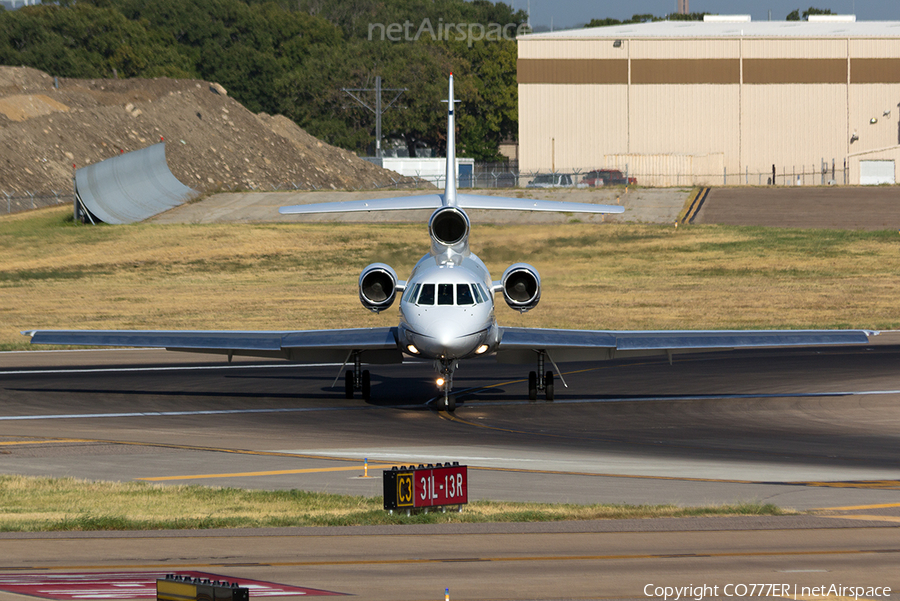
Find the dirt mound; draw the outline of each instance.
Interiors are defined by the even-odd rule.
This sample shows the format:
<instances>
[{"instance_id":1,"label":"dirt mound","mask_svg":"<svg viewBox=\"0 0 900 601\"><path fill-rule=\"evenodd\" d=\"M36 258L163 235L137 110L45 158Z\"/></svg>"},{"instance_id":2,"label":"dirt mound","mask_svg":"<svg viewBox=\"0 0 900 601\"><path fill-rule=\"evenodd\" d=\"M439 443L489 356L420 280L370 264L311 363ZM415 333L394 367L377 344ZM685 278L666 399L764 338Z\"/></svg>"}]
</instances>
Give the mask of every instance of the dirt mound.
<instances>
[{"instance_id":1,"label":"dirt mound","mask_svg":"<svg viewBox=\"0 0 900 601\"><path fill-rule=\"evenodd\" d=\"M255 115L229 96L220 85L198 80L146 79L110 80L57 79L31 68L0 66L0 191L12 194L27 192L72 191L72 166L82 167L122 153L140 149L165 139L167 159L171 171L180 181L198 190L242 188L246 189L375 188L406 180L397 174L377 167L350 153L317 140L284 116Z\"/></svg>"}]
</instances>

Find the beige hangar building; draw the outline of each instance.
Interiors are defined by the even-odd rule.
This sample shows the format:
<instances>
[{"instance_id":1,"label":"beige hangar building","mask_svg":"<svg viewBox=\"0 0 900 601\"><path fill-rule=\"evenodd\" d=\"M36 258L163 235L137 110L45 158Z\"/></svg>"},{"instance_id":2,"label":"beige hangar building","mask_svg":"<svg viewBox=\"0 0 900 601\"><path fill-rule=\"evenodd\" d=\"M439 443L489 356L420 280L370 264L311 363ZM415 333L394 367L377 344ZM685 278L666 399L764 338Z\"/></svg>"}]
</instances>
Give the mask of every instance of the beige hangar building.
<instances>
[{"instance_id":1,"label":"beige hangar building","mask_svg":"<svg viewBox=\"0 0 900 601\"><path fill-rule=\"evenodd\" d=\"M774 167L776 184L857 184L896 183L900 161L900 22L856 22L853 16L810 17L809 22L751 22L749 17L733 16L698 22L659 22L532 34L518 38L519 162L520 172L581 172L602 168L617 168L646 185L756 185L769 183Z\"/></svg>"}]
</instances>

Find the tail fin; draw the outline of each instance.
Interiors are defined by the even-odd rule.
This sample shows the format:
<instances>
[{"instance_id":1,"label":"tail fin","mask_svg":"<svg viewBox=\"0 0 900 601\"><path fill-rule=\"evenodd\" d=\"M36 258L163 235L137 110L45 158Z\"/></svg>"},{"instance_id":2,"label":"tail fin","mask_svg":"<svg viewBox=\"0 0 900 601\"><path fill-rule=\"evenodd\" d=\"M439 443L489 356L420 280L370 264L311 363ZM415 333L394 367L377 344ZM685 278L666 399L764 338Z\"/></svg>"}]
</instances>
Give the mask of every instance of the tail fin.
<instances>
[{"instance_id":1,"label":"tail fin","mask_svg":"<svg viewBox=\"0 0 900 601\"><path fill-rule=\"evenodd\" d=\"M448 126L446 142L446 170L445 189L443 197L443 206L456 206L457 176L455 153L455 122L454 111L455 107L453 74L451 73L449 79L448 108Z\"/></svg>"},{"instance_id":2,"label":"tail fin","mask_svg":"<svg viewBox=\"0 0 900 601\"><path fill-rule=\"evenodd\" d=\"M625 207L614 205L551 201L466 194L457 194L457 170L455 152L455 104L453 78L452 72L449 77L446 176L444 193L415 196L321 203L281 207L278 213L285 214L305 214L427 209L436 209L442 206L457 206L462 209L476 209L561 212L607 214L623 213Z\"/></svg>"}]
</instances>

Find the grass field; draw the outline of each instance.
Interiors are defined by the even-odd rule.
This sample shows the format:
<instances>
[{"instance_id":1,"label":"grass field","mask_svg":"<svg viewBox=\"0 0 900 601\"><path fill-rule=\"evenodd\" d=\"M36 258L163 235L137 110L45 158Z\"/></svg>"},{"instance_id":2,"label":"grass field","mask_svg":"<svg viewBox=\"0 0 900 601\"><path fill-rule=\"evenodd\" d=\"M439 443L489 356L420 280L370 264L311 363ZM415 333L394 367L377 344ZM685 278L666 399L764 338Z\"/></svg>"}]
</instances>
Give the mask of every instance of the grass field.
<instances>
[{"instance_id":1,"label":"grass field","mask_svg":"<svg viewBox=\"0 0 900 601\"><path fill-rule=\"evenodd\" d=\"M64 207L0 217L0 350L30 348L20 331L33 328L136 329L308 329L396 325L396 306L377 316L360 307L356 288L359 271L370 262L387 262L403 279L430 244L425 224L267 224L80 226L67 220L70 210ZM900 258L898 233L705 226L679 227L650 225L569 223L561 225L474 225L470 244L497 279L511 262L528 261L540 269L543 287L541 305L523 316L505 308L499 297L498 318L502 325L603 329L747 328L897 328L900 324L896 295Z\"/></svg>"},{"instance_id":2,"label":"grass field","mask_svg":"<svg viewBox=\"0 0 900 601\"><path fill-rule=\"evenodd\" d=\"M377 525L385 524L506 522L739 515L781 515L786 513L774 505L750 504L688 508L674 506L580 505L477 501L465 506L462 512L449 511L407 516L403 513L387 514L381 498L349 496L299 491L266 491L194 486L166 486L135 482L118 483L17 476L0 476L0 532L179 529L258 527Z\"/></svg>"}]
</instances>

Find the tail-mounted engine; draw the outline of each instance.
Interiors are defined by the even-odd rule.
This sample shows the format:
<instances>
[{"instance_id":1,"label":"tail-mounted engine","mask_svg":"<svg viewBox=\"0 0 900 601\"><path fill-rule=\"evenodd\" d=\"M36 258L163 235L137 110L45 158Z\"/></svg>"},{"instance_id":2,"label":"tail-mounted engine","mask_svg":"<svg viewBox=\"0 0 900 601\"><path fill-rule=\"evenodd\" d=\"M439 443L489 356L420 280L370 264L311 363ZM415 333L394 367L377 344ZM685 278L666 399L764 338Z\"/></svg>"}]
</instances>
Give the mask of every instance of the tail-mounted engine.
<instances>
[{"instance_id":1,"label":"tail-mounted engine","mask_svg":"<svg viewBox=\"0 0 900 601\"><path fill-rule=\"evenodd\" d=\"M502 277L501 282L503 296L510 308L523 313L536 307L540 299L541 291L539 272L532 266L524 263L518 263L507 268Z\"/></svg>"},{"instance_id":2,"label":"tail-mounted engine","mask_svg":"<svg viewBox=\"0 0 900 601\"><path fill-rule=\"evenodd\" d=\"M429 230L432 240L432 253L438 257L442 257L446 260L452 261L454 255L464 256L468 254L468 239L470 228L470 222L468 217L460 208L453 206L446 206L440 208L433 213L429 222Z\"/></svg>"},{"instance_id":3,"label":"tail-mounted engine","mask_svg":"<svg viewBox=\"0 0 900 601\"><path fill-rule=\"evenodd\" d=\"M395 271L389 266L382 263L373 263L364 268L359 279L359 295L362 305L367 309L376 313L389 308L393 303L396 296L398 280Z\"/></svg>"}]
</instances>

